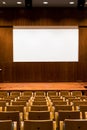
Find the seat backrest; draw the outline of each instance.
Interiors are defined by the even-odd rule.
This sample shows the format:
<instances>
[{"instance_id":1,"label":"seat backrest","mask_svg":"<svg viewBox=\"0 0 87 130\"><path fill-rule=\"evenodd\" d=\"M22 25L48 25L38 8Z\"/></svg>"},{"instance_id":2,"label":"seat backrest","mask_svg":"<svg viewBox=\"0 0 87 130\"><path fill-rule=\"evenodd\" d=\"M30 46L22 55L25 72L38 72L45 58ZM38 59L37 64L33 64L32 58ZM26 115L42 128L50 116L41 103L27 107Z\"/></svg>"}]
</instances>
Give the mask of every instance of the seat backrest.
<instances>
[{"instance_id":1,"label":"seat backrest","mask_svg":"<svg viewBox=\"0 0 87 130\"><path fill-rule=\"evenodd\" d=\"M35 97L34 102L38 101L37 102L39 101L44 102L45 101L46 103L46 99L44 98L36 98Z\"/></svg>"},{"instance_id":2,"label":"seat backrest","mask_svg":"<svg viewBox=\"0 0 87 130\"><path fill-rule=\"evenodd\" d=\"M32 96L33 94L33 92L31 91L26 91L22 92L22 95L25 96Z\"/></svg>"},{"instance_id":3,"label":"seat backrest","mask_svg":"<svg viewBox=\"0 0 87 130\"><path fill-rule=\"evenodd\" d=\"M60 91L59 94L61 96L69 96L70 94L70 92L68 91Z\"/></svg>"},{"instance_id":4,"label":"seat backrest","mask_svg":"<svg viewBox=\"0 0 87 130\"><path fill-rule=\"evenodd\" d=\"M87 120L83 120L73 119L65 119L64 124L64 130L86 130L87 128Z\"/></svg>"},{"instance_id":5,"label":"seat backrest","mask_svg":"<svg viewBox=\"0 0 87 130\"><path fill-rule=\"evenodd\" d=\"M58 102L60 101L55 101L54 100L53 105L67 105L67 102L66 101L62 101Z\"/></svg>"},{"instance_id":6,"label":"seat backrest","mask_svg":"<svg viewBox=\"0 0 87 130\"><path fill-rule=\"evenodd\" d=\"M25 96L21 96L20 95L19 100L29 100L31 98L28 96L29 97Z\"/></svg>"},{"instance_id":7,"label":"seat backrest","mask_svg":"<svg viewBox=\"0 0 87 130\"><path fill-rule=\"evenodd\" d=\"M10 104L11 103L11 99L6 99L8 98L1 100L0 99L0 103L2 101L7 103L5 104Z\"/></svg>"},{"instance_id":8,"label":"seat backrest","mask_svg":"<svg viewBox=\"0 0 87 130\"><path fill-rule=\"evenodd\" d=\"M0 107L5 107L6 105L6 101L0 101Z\"/></svg>"},{"instance_id":9,"label":"seat backrest","mask_svg":"<svg viewBox=\"0 0 87 130\"><path fill-rule=\"evenodd\" d=\"M68 100L69 102L80 101L80 99L76 98L69 98Z\"/></svg>"},{"instance_id":10,"label":"seat backrest","mask_svg":"<svg viewBox=\"0 0 87 130\"><path fill-rule=\"evenodd\" d=\"M7 106L6 109L6 111L15 111L24 112L24 106L22 105L10 105L12 106Z\"/></svg>"},{"instance_id":11,"label":"seat backrest","mask_svg":"<svg viewBox=\"0 0 87 130\"><path fill-rule=\"evenodd\" d=\"M85 111L86 113L87 111L87 105L80 105L79 108L80 112L82 112L82 118L85 119L86 117Z\"/></svg>"},{"instance_id":12,"label":"seat backrest","mask_svg":"<svg viewBox=\"0 0 87 130\"><path fill-rule=\"evenodd\" d=\"M61 99L61 97L59 96L50 96L50 99L53 100L57 99Z\"/></svg>"},{"instance_id":13,"label":"seat backrest","mask_svg":"<svg viewBox=\"0 0 87 130\"><path fill-rule=\"evenodd\" d=\"M37 91L33 94L35 94L35 96L45 96L45 92L43 91Z\"/></svg>"},{"instance_id":14,"label":"seat backrest","mask_svg":"<svg viewBox=\"0 0 87 130\"><path fill-rule=\"evenodd\" d=\"M85 105L87 105L87 101L74 101L72 102L73 104L75 110L76 108L76 106Z\"/></svg>"},{"instance_id":15,"label":"seat backrest","mask_svg":"<svg viewBox=\"0 0 87 130\"><path fill-rule=\"evenodd\" d=\"M57 91L48 91L47 94L47 96L57 96Z\"/></svg>"},{"instance_id":16,"label":"seat backrest","mask_svg":"<svg viewBox=\"0 0 87 130\"><path fill-rule=\"evenodd\" d=\"M14 101L13 100L12 105L22 105L26 106L27 104L27 102L25 101Z\"/></svg>"},{"instance_id":17,"label":"seat backrest","mask_svg":"<svg viewBox=\"0 0 87 130\"><path fill-rule=\"evenodd\" d=\"M80 111L84 111L87 112L87 105L80 105L79 108Z\"/></svg>"},{"instance_id":18,"label":"seat backrest","mask_svg":"<svg viewBox=\"0 0 87 130\"><path fill-rule=\"evenodd\" d=\"M78 111L59 111L58 114L57 123L60 130L61 128L61 120L62 122L66 119L80 119L80 112Z\"/></svg>"},{"instance_id":19,"label":"seat backrest","mask_svg":"<svg viewBox=\"0 0 87 130\"><path fill-rule=\"evenodd\" d=\"M32 105L31 107L31 111L48 111L48 106L46 105Z\"/></svg>"},{"instance_id":20,"label":"seat backrest","mask_svg":"<svg viewBox=\"0 0 87 130\"><path fill-rule=\"evenodd\" d=\"M19 96L21 95L21 93L17 91L12 91L14 92L10 92L10 96L14 95Z\"/></svg>"},{"instance_id":21,"label":"seat backrest","mask_svg":"<svg viewBox=\"0 0 87 130\"><path fill-rule=\"evenodd\" d=\"M58 120L60 121L64 121L66 119L80 119L80 111L58 111Z\"/></svg>"},{"instance_id":22,"label":"seat backrest","mask_svg":"<svg viewBox=\"0 0 87 130\"><path fill-rule=\"evenodd\" d=\"M24 130L53 130L53 122L50 120L28 120L24 121Z\"/></svg>"},{"instance_id":23,"label":"seat backrest","mask_svg":"<svg viewBox=\"0 0 87 130\"><path fill-rule=\"evenodd\" d=\"M80 91L72 91L71 94L73 96L82 96L82 92Z\"/></svg>"},{"instance_id":24,"label":"seat backrest","mask_svg":"<svg viewBox=\"0 0 87 130\"><path fill-rule=\"evenodd\" d=\"M0 92L0 97L7 97L8 96L8 92Z\"/></svg>"},{"instance_id":25,"label":"seat backrest","mask_svg":"<svg viewBox=\"0 0 87 130\"><path fill-rule=\"evenodd\" d=\"M4 97L4 100L16 100L14 99L18 96L13 95L12 96Z\"/></svg>"},{"instance_id":26,"label":"seat backrest","mask_svg":"<svg viewBox=\"0 0 87 130\"><path fill-rule=\"evenodd\" d=\"M87 96L84 95L79 97L81 98L79 99L83 100L87 100Z\"/></svg>"},{"instance_id":27,"label":"seat backrest","mask_svg":"<svg viewBox=\"0 0 87 130\"><path fill-rule=\"evenodd\" d=\"M71 99L77 98L75 97L77 96L73 96L69 95L71 96L63 96L66 100L70 98Z\"/></svg>"},{"instance_id":28,"label":"seat backrest","mask_svg":"<svg viewBox=\"0 0 87 130\"><path fill-rule=\"evenodd\" d=\"M12 121L10 120L0 120L0 130L12 130Z\"/></svg>"},{"instance_id":29,"label":"seat backrest","mask_svg":"<svg viewBox=\"0 0 87 130\"><path fill-rule=\"evenodd\" d=\"M60 110L72 110L72 106L70 105L55 105L55 112L58 112Z\"/></svg>"},{"instance_id":30,"label":"seat backrest","mask_svg":"<svg viewBox=\"0 0 87 130\"><path fill-rule=\"evenodd\" d=\"M62 102L64 100L62 99L58 99L54 98L56 99L51 99L52 102Z\"/></svg>"},{"instance_id":31,"label":"seat backrest","mask_svg":"<svg viewBox=\"0 0 87 130\"><path fill-rule=\"evenodd\" d=\"M35 101L31 104L34 105L47 105L47 102L45 101Z\"/></svg>"},{"instance_id":32,"label":"seat backrest","mask_svg":"<svg viewBox=\"0 0 87 130\"><path fill-rule=\"evenodd\" d=\"M33 98L36 99L46 99L46 96L41 95L37 96L37 95Z\"/></svg>"},{"instance_id":33,"label":"seat backrest","mask_svg":"<svg viewBox=\"0 0 87 130\"><path fill-rule=\"evenodd\" d=\"M30 111L28 117L29 120L50 120L50 112L48 111Z\"/></svg>"},{"instance_id":34,"label":"seat backrest","mask_svg":"<svg viewBox=\"0 0 87 130\"><path fill-rule=\"evenodd\" d=\"M7 111L3 111L5 112L0 112L0 120L10 120L18 122L17 123L17 130L19 130L20 126L19 122L20 122L19 112L15 112Z\"/></svg>"}]
</instances>

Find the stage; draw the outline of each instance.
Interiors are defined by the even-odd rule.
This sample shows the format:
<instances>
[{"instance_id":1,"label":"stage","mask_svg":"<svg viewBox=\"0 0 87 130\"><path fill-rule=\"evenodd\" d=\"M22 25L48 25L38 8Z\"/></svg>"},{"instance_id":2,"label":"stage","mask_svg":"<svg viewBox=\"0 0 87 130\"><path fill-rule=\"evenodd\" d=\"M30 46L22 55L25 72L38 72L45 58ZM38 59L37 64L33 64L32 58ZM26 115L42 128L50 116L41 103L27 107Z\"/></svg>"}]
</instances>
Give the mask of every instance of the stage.
<instances>
[{"instance_id":1,"label":"stage","mask_svg":"<svg viewBox=\"0 0 87 130\"><path fill-rule=\"evenodd\" d=\"M83 87L86 86L87 86L87 83L81 82L54 82L50 83L52 82L48 83L50 82L39 83L35 82L36 83L0 83L0 90L9 90L7 91L14 90L21 90L19 91L26 90L33 90L31 91L38 90L46 90L44 91L51 90L59 90L57 91L64 90L71 90L69 91L76 90L82 90L86 91L87 89L87 88Z\"/></svg>"}]
</instances>

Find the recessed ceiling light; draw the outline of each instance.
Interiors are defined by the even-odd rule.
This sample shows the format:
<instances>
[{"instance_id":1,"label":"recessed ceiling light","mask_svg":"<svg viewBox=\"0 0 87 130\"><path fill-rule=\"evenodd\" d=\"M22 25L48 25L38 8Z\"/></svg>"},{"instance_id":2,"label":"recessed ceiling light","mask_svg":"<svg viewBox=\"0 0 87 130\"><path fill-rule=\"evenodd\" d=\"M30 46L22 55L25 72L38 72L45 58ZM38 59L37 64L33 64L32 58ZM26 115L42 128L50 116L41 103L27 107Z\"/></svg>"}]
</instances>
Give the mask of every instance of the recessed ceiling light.
<instances>
[{"instance_id":1,"label":"recessed ceiling light","mask_svg":"<svg viewBox=\"0 0 87 130\"><path fill-rule=\"evenodd\" d=\"M72 1L70 1L69 4L73 5L75 3Z\"/></svg>"},{"instance_id":2,"label":"recessed ceiling light","mask_svg":"<svg viewBox=\"0 0 87 130\"><path fill-rule=\"evenodd\" d=\"M5 1L1 1L3 2L1 3L5 5L7 3Z\"/></svg>"},{"instance_id":3,"label":"recessed ceiling light","mask_svg":"<svg viewBox=\"0 0 87 130\"><path fill-rule=\"evenodd\" d=\"M87 1L84 3L87 4Z\"/></svg>"},{"instance_id":4,"label":"recessed ceiling light","mask_svg":"<svg viewBox=\"0 0 87 130\"><path fill-rule=\"evenodd\" d=\"M44 1L43 4L47 5L48 3L48 1Z\"/></svg>"},{"instance_id":5,"label":"recessed ceiling light","mask_svg":"<svg viewBox=\"0 0 87 130\"><path fill-rule=\"evenodd\" d=\"M20 1L18 1L17 4L19 4L19 5L23 3Z\"/></svg>"}]
</instances>

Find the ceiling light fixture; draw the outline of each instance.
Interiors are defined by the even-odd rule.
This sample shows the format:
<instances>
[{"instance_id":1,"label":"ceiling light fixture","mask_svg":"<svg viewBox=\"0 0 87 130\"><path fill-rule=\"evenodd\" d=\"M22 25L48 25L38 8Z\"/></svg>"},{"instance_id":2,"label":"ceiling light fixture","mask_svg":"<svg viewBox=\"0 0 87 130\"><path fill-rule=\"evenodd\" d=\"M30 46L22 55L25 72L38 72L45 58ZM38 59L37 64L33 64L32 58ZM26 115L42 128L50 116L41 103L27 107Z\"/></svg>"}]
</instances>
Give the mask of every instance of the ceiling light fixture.
<instances>
[{"instance_id":1,"label":"ceiling light fixture","mask_svg":"<svg viewBox=\"0 0 87 130\"><path fill-rule=\"evenodd\" d=\"M69 4L73 5L75 3L72 1L70 1Z\"/></svg>"},{"instance_id":2,"label":"ceiling light fixture","mask_svg":"<svg viewBox=\"0 0 87 130\"><path fill-rule=\"evenodd\" d=\"M5 1L1 1L3 2L1 3L5 5L7 3Z\"/></svg>"},{"instance_id":3,"label":"ceiling light fixture","mask_svg":"<svg viewBox=\"0 0 87 130\"><path fill-rule=\"evenodd\" d=\"M87 1L84 3L87 4Z\"/></svg>"},{"instance_id":4,"label":"ceiling light fixture","mask_svg":"<svg viewBox=\"0 0 87 130\"><path fill-rule=\"evenodd\" d=\"M44 1L43 4L46 5L48 4L48 1Z\"/></svg>"},{"instance_id":5,"label":"ceiling light fixture","mask_svg":"<svg viewBox=\"0 0 87 130\"><path fill-rule=\"evenodd\" d=\"M17 4L19 4L19 5L23 3L20 1L18 1Z\"/></svg>"}]
</instances>

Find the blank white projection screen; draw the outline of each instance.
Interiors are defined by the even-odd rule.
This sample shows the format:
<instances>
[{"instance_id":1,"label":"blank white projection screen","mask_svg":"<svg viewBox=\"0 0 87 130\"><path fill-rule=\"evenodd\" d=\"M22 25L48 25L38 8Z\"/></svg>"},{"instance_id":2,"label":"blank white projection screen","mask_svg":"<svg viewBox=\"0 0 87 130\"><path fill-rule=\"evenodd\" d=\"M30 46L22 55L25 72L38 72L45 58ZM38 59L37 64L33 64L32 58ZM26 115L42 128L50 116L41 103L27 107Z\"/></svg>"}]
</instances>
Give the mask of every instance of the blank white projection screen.
<instances>
[{"instance_id":1,"label":"blank white projection screen","mask_svg":"<svg viewBox=\"0 0 87 130\"><path fill-rule=\"evenodd\" d=\"M13 32L13 62L77 62L78 60L78 28L70 29L46 29L41 28L33 29L15 29L14 27Z\"/></svg>"}]
</instances>

